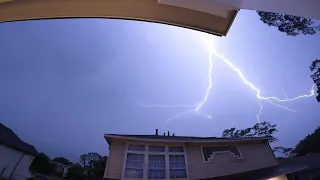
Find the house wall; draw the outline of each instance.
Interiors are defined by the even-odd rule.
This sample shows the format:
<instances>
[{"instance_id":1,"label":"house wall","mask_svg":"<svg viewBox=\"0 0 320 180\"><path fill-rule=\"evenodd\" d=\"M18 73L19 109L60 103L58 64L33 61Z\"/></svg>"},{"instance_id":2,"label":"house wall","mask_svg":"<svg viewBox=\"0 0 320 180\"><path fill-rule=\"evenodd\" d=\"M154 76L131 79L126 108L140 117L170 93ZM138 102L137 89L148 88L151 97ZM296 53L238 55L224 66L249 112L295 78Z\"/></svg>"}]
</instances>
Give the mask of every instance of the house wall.
<instances>
[{"instance_id":1,"label":"house wall","mask_svg":"<svg viewBox=\"0 0 320 180\"><path fill-rule=\"evenodd\" d=\"M240 152L242 155L242 159L238 159L234 157L229 153L223 153L213 157L213 159L209 162L205 162L203 157L202 150L200 146L186 146L187 156L187 164L188 166L190 179L200 179L226 175L231 174L247 171L263 168L279 164L278 163L267 143L257 142L253 143L240 144L238 145Z\"/></svg>"},{"instance_id":2,"label":"house wall","mask_svg":"<svg viewBox=\"0 0 320 180\"><path fill-rule=\"evenodd\" d=\"M104 178L117 179L121 179L122 175L123 168L125 155L126 149L126 143L115 142L114 141L110 147L109 153L109 157L108 157L105 171Z\"/></svg>"},{"instance_id":3,"label":"house wall","mask_svg":"<svg viewBox=\"0 0 320 180\"><path fill-rule=\"evenodd\" d=\"M6 178L10 177L11 173L12 175L12 179L15 180L25 179L29 177L32 175L29 169L29 167L32 162L34 158L35 157L27 154L25 154L21 151L2 145L0 145L0 160L1 158L0 165L0 176ZM18 165L14 171L14 169L17 164L18 164ZM21 159L20 164L19 162L20 158Z\"/></svg>"},{"instance_id":4,"label":"house wall","mask_svg":"<svg viewBox=\"0 0 320 180\"><path fill-rule=\"evenodd\" d=\"M256 142L254 143L247 143L238 145L243 158L242 159L238 159L228 153L222 153L216 156L209 162L205 162L203 157L202 150L200 145L185 145L187 166L189 174L189 179L200 179L209 178L247 171L258 169L275 165L279 164L278 163L273 153L269 147L267 143ZM104 178L115 179L121 179L124 164L124 160L126 151L126 143L122 142L113 142L110 148L108 160L105 171Z\"/></svg>"}]
</instances>

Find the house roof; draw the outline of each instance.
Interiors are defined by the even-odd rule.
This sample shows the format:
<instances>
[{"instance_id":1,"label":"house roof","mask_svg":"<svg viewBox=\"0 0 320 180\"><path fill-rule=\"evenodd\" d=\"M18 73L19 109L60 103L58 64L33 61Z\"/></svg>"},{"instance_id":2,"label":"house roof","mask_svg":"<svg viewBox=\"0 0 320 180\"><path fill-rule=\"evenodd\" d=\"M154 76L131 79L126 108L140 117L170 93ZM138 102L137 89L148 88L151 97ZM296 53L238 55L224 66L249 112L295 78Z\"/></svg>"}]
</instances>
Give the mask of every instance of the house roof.
<instances>
[{"instance_id":1,"label":"house roof","mask_svg":"<svg viewBox=\"0 0 320 180\"><path fill-rule=\"evenodd\" d=\"M104 136L108 143L109 144L111 144L111 140L114 139L136 140L143 141L149 141L166 142L170 142L191 143L211 143L215 142L217 143L227 142L231 142L258 141L268 141L272 138L270 137L255 137L235 138L214 137L202 137L182 136L174 136L154 135L135 135L115 134L105 134Z\"/></svg>"},{"instance_id":2,"label":"house roof","mask_svg":"<svg viewBox=\"0 0 320 180\"><path fill-rule=\"evenodd\" d=\"M30 145L31 144L26 143L19 138L12 130L0 123L0 144L4 144L5 145L16 149L32 155L37 155L38 153L34 146Z\"/></svg>"},{"instance_id":3,"label":"house roof","mask_svg":"<svg viewBox=\"0 0 320 180\"><path fill-rule=\"evenodd\" d=\"M192 1L180 1L182 2L163 0L119 0L115 1L105 0L82 0L72 1L50 0L0 0L0 22L6 22L26 20L62 18L105 18L120 19L144 21L160 23L182 27L205 32L220 36L225 36L230 28L236 16L239 9L229 6L224 5L215 1L200 0Z\"/></svg>"},{"instance_id":4,"label":"house roof","mask_svg":"<svg viewBox=\"0 0 320 180\"><path fill-rule=\"evenodd\" d=\"M296 157L290 160L281 163L283 164L298 165L302 165L308 167L304 170L320 169L320 153L313 153L315 154L311 154L303 156Z\"/></svg>"},{"instance_id":5,"label":"house roof","mask_svg":"<svg viewBox=\"0 0 320 180\"><path fill-rule=\"evenodd\" d=\"M285 164L287 165L280 164L282 165L278 165L264 168L251 171L224 176L223 176L212 178L202 179L205 180L266 180L282 175L288 174L302 170L306 168L305 166L299 165L291 165Z\"/></svg>"}]
</instances>

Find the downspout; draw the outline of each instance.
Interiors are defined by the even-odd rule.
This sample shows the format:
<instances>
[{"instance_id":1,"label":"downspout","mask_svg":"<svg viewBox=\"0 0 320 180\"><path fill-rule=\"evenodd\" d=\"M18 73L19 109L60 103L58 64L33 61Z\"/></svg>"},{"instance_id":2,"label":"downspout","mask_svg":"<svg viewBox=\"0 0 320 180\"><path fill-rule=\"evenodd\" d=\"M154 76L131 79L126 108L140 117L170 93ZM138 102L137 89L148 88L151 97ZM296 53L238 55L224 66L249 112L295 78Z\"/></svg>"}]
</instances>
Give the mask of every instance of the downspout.
<instances>
[{"instance_id":1,"label":"downspout","mask_svg":"<svg viewBox=\"0 0 320 180\"><path fill-rule=\"evenodd\" d=\"M17 167L19 165L26 153L24 152L15 166L10 174L9 179L10 180L11 179L13 174Z\"/></svg>"}]
</instances>

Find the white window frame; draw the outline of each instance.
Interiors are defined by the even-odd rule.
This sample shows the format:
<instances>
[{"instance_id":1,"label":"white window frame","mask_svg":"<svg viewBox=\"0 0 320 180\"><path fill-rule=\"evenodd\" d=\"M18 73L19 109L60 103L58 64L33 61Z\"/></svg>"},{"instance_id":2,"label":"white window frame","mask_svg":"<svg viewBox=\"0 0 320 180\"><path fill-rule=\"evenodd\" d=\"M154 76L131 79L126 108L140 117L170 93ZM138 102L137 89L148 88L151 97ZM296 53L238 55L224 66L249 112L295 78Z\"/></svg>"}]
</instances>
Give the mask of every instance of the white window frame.
<instances>
[{"instance_id":1,"label":"white window frame","mask_svg":"<svg viewBox=\"0 0 320 180\"><path fill-rule=\"evenodd\" d=\"M186 170L187 178L179 178L181 179L185 179L185 180L189 179L189 174L188 169L187 158L186 149L184 145L164 145L152 144L132 143L127 143L126 146L126 151L125 151L122 174L122 179L125 180L137 180L141 178L125 178L126 160L127 162L127 154L130 153L140 154L144 154L144 163L143 176L143 180L148 180L148 173L149 167L148 169L149 159L149 154L154 155L165 155L165 179L157 179L160 180L170 180L170 168L169 155L184 155ZM149 146L164 146L165 148L165 152L149 152ZM136 151L128 150L129 145L143 145L145 146L145 150L143 151ZM182 147L183 147L183 152L169 152L169 147L175 147L173 146Z\"/></svg>"},{"instance_id":2,"label":"white window frame","mask_svg":"<svg viewBox=\"0 0 320 180\"><path fill-rule=\"evenodd\" d=\"M239 153L240 157L238 157L233 153L230 151L221 151L213 153L213 154L224 153L228 153L234 157L236 159L243 159L243 158L242 154L238 145L210 145L206 146L201 146L200 149L202 154L203 160L205 163L209 163L211 162L210 159L212 158L208 158L208 161L205 160L205 156L203 150L203 148L214 147L229 146L236 146L237 149Z\"/></svg>"}]
</instances>

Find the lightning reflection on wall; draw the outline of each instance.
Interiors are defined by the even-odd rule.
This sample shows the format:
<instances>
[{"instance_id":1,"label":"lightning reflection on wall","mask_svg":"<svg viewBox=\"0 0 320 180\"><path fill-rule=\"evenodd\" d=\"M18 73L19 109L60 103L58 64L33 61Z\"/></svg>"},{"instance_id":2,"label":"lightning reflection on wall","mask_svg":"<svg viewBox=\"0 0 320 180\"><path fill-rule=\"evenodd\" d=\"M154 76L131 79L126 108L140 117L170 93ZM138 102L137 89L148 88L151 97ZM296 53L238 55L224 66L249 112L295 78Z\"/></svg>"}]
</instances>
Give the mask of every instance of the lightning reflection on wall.
<instances>
[{"instance_id":1,"label":"lightning reflection on wall","mask_svg":"<svg viewBox=\"0 0 320 180\"><path fill-rule=\"evenodd\" d=\"M293 112L297 112L296 111L286 107L278 104L279 102L283 102L294 101L302 98L306 98L310 97L314 95L314 89L315 85L313 85L309 93L290 98L282 91L285 95L286 99L283 99L271 96L261 96L260 89L255 86L247 80L239 68L238 68L233 64L226 58L215 50L214 41L211 35L203 34L203 43L205 48L209 55L208 61L209 65L208 78L208 86L206 89L204 98L199 102L195 104L189 105L155 105L157 104L149 105L139 104L139 106L147 108L174 108L185 107L187 110L174 116L167 119L166 122L167 122L180 117L186 115L190 113L196 113L204 116L210 119L213 117L205 113L201 112L201 109L206 102L210 93L212 86L212 78L211 78L213 62L212 61L212 57L215 56L222 61L228 65L232 70L236 72L244 84L245 84L254 91L255 91L259 109L256 117L259 123L260 121L260 116L262 112L263 108L261 101L265 101L276 107Z\"/></svg>"}]
</instances>

